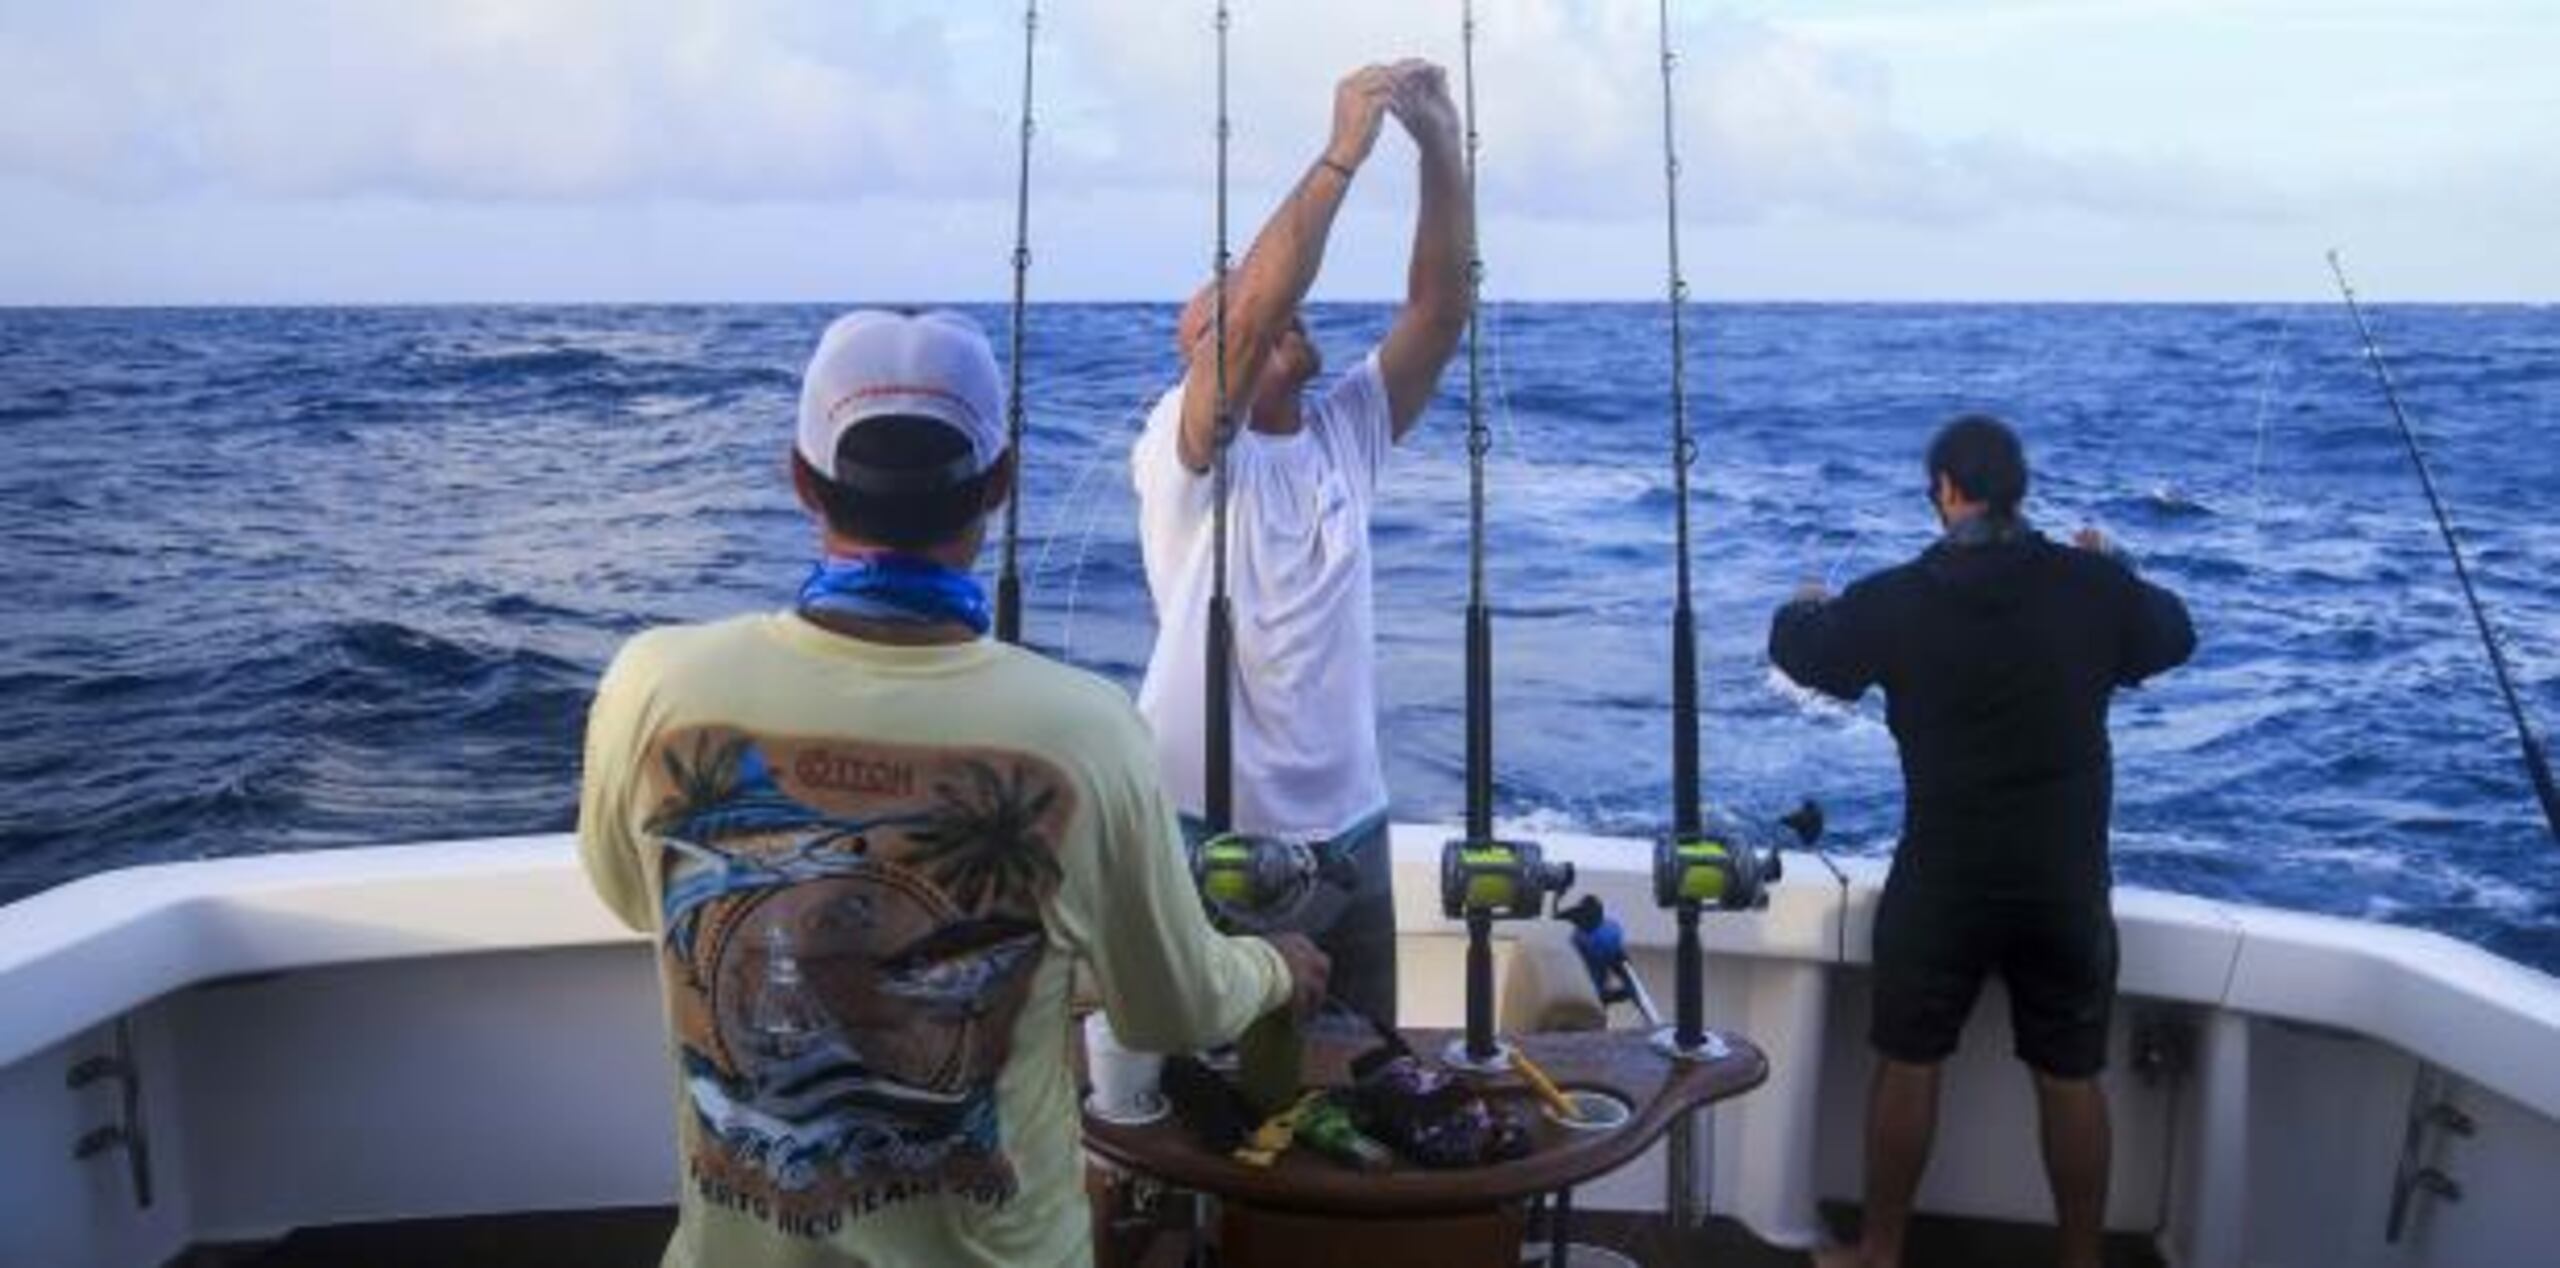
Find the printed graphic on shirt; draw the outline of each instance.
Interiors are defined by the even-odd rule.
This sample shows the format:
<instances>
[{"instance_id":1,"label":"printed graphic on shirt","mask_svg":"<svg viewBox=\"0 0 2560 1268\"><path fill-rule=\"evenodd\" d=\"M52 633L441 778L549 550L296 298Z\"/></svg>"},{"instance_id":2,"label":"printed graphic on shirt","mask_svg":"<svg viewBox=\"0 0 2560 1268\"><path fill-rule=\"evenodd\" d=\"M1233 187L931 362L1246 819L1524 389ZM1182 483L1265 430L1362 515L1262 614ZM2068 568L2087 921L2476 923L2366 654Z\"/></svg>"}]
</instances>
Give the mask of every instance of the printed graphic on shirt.
<instances>
[{"instance_id":1,"label":"printed graphic on shirt","mask_svg":"<svg viewBox=\"0 0 2560 1268\"><path fill-rule=\"evenodd\" d=\"M665 976L687 1103L684 1150L697 1195L800 1236L825 1237L881 1206L940 1194L993 1205L1012 1198L1018 1182L1002 1147L994 1085L1045 942L1039 908L1061 876L1054 848L1073 810L1070 784L1045 762L1013 752L878 745L748 734L714 726L670 734L649 757L654 809L645 826L661 850Z\"/></svg>"}]
</instances>

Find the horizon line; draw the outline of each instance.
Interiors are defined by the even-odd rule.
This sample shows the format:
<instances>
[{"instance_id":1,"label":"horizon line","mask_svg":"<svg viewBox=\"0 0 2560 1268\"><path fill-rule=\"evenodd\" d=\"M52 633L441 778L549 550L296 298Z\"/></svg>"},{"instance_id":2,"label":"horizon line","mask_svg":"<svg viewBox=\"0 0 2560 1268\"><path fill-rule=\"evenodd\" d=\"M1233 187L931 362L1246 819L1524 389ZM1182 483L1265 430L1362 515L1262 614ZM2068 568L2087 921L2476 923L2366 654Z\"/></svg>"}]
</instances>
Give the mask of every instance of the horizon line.
<instances>
[{"instance_id":1,"label":"horizon line","mask_svg":"<svg viewBox=\"0 0 2560 1268\"><path fill-rule=\"evenodd\" d=\"M94 312L216 310L554 308L680 308L684 307L803 308L849 305L882 308L1010 308L1011 296L972 298L902 296L879 299L848 298L513 298L149 300L56 301L0 299L0 312ZM1692 297L1684 303L1689 308L1746 307L2225 307L2327 306L2341 302L2333 296L2137 298L2079 297ZM2560 299L2514 297L2433 297L2369 300L2371 307L2549 307ZM1550 296L1490 298L1483 306L1663 306L1667 300L1658 296ZM1029 298L1026 307L1180 307L1180 297ZM1394 307L1406 302L1402 297L1329 297L1307 299L1305 307Z\"/></svg>"}]
</instances>

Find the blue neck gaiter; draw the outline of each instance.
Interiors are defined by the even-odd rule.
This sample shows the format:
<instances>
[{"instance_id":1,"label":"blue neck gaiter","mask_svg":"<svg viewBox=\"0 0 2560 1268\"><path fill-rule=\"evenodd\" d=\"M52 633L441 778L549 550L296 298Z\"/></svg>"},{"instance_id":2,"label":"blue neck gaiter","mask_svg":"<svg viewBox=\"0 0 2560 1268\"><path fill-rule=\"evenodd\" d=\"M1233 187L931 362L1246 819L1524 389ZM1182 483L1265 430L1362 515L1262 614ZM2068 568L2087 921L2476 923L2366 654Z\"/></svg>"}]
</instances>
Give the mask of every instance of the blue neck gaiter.
<instances>
[{"instance_id":1,"label":"blue neck gaiter","mask_svg":"<svg viewBox=\"0 0 2560 1268\"><path fill-rule=\"evenodd\" d=\"M959 623L983 637L993 625L984 591L972 575L913 555L880 554L859 556L824 556L814 567L798 593L798 610L805 615L828 615L878 623L924 625Z\"/></svg>"}]
</instances>

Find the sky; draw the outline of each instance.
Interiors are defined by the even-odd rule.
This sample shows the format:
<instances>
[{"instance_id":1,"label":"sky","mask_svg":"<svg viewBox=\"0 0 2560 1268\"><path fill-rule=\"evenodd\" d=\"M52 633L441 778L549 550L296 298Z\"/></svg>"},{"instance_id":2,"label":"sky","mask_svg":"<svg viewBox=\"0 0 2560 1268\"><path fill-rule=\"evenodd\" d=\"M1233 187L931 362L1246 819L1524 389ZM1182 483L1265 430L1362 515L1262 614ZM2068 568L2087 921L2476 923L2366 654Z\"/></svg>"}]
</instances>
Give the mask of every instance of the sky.
<instances>
[{"instance_id":1,"label":"sky","mask_svg":"<svg viewBox=\"0 0 2560 1268\"><path fill-rule=\"evenodd\" d=\"M1009 296L1024 25L1013 0L0 0L0 304L974 300ZM2340 246L2370 299L2548 301L2560 298L2560 4L2547 0L1682 0L1671 5L1683 257L1694 294L1710 300L2318 300L2331 296L2322 252ZM1478 0L1475 59L1486 292L1493 299L1657 298L1665 292L1662 86L1650 0ZM1214 50L1210 0L1044 0L1037 34L1030 212L1035 300L1171 299L1206 275L1215 231ZM1238 248L1323 145L1334 81L1359 64L1416 55L1460 65L1459 0L1231 0L1232 233ZM1391 133L1359 180L1337 228L1318 299L1398 296L1413 206L1412 147Z\"/></svg>"}]
</instances>

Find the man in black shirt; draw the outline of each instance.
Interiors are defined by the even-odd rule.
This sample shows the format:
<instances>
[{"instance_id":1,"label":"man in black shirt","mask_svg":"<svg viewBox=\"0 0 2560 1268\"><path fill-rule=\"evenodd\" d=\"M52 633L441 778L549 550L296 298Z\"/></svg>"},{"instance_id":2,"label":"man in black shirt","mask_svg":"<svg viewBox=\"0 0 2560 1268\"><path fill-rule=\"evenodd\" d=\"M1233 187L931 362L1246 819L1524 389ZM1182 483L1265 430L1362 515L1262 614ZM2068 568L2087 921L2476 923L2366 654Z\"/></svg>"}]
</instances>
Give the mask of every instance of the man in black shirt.
<instances>
[{"instance_id":1,"label":"man in black shirt","mask_svg":"<svg viewBox=\"0 0 2560 1268\"><path fill-rule=\"evenodd\" d=\"M1795 681L1848 701L1880 685L1906 783L1903 831L1874 922L1872 1043L1880 1057L1870 1099L1864 1236L1858 1246L1820 1259L1826 1265L1898 1266L1912 1199L1931 1146L1940 1062L1952 1051L1984 977L1998 972L2010 991L2017 1054L2034 1072L2046 1172L2053 1191L2066 1266L2099 1264L2110 1135L2099 1085L2117 967L2107 851L2113 768L2106 721L2113 692L2187 660L2195 634L2178 597L2141 579L2099 534L2086 528L2065 548L2036 533L2020 516L2028 469L2016 434L1991 417L1966 416L1942 429L1927 455L1932 498L1946 533L1915 560L1859 580L1836 599L1810 586L1774 616L1770 658Z\"/></svg>"}]
</instances>

